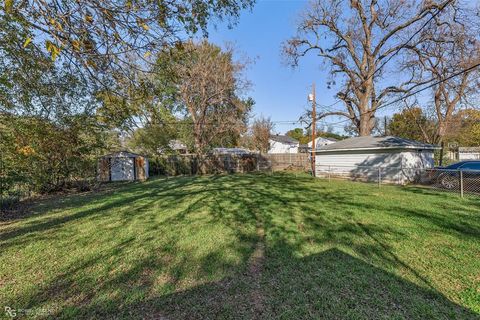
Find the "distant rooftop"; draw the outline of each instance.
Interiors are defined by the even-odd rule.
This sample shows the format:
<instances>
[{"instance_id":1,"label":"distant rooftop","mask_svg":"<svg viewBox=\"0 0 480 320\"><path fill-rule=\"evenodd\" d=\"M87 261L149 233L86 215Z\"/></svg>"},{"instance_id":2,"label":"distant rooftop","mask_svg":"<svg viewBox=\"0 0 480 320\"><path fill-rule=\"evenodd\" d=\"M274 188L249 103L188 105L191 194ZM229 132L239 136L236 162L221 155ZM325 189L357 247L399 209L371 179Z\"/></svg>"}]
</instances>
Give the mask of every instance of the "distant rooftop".
<instances>
[{"instance_id":1,"label":"distant rooftop","mask_svg":"<svg viewBox=\"0 0 480 320\"><path fill-rule=\"evenodd\" d=\"M373 137L375 136L365 136L361 137L356 137L343 140L321 147L317 152L346 150L379 149L423 149L430 150L439 149L439 146L424 143L416 141L393 136Z\"/></svg>"},{"instance_id":2,"label":"distant rooftop","mask_svg":"<svg viewBox=\"0 0 480 320\"><path fill-rule=\"evenodd\" d=\"M297 140L290 137L291 136L284 135L280 135L276 134L278 135L270 135L270 139L277 142L288 144L297 144L298 142Z\"/></svg>"},{"instance_id":3,"label":"distant rooftop","mask_svg":"<svg viewBox=\"0 0 480 320\"><path fill-rule=\"evenodd\" d=\"M461 152L480 152L480 147L460 147L457 149Z\"/></svg>"},{"instance_id":4,"label":"distant rooftop","mask_svg":"<svg viewBox=\"0 0 480 320\"><path fill-rule=\"evenodd\" d=\"M212 149L212 153L219 154L232 154L239 155L249 154L253 153L249 150L242 148L228 148L221 147L217 148Z\"/></svg>"}]
</instances>

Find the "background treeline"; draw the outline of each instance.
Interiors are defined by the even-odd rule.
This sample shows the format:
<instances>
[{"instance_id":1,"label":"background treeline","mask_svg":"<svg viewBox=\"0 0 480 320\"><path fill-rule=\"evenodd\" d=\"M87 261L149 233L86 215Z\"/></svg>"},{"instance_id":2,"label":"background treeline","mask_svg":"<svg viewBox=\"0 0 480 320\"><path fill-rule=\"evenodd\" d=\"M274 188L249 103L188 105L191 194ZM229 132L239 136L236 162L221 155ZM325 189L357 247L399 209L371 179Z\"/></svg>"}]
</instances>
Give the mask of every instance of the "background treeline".
<instances>
[{"instance_id":1,"label":"background treeline","mask_svg":"<svg viewBox=\"0 0 480 320\"><path fill-rule=\"evenodd\" d=\"M172 152L171 141L180 140L189 151L202 157L215 147L242 146L265 153L268 149L268 138L275 126L270 119L261 117L251 121L254 102L248 95L251 85L244 75L251 61L237 59L234 48L228 46L220 47L208 42L208 26L220 20L234 25L242 10L253 8L254 0L200 1L40 1L24 2L9 0L0 5L0 195L4 203L29 193L48 192L72 188L83 190L90 188L95 176L96 157L111 151L126 149L153 157ZM353 1L317 0L309 3L298 21L298 33L281 46L287 61L296 67L305 55L314 51L331 75L326 84L336 99L334 105L319 107L318 120L331 116L345 117L345 122L334 124L349 135L366 135L385 132L434 143L454 141L475 146L478 132L478 100L480 53L478 8L467 2L452 0L420 1ZM303 143L308 141L311 116L308 111L300 120L305 127L288 133ZM396 114L382 131L381 111ZM323 136L341 138L328 129ZM422 88L421 94L405 96Z\"/></svg>"},{"instance_id":2,"label":"background treeline","mask_svg":"<svg viewBox=\"0 0 480 320\"><path fill-rule=\"evenodd\" d=\"M127 149L149 155L174 152L169 147L171 139L181 139L193 152L206 153L212 145L237 145L241 134L246 131L247 121L253 102L246 94L249 86L242 72L249 61L235 61L233 48L221 48L205 40L193 41L187 40L194 35L206 35L207 25L223 19L234 25L241 10L252 6L252 0L176 2L147 2L131 1L109 2L86 1L65 3L5 1L0 7L0 191L2 209L21 198L37 193L46 193L69 189L86 190L95 186L96 162L99 156L112 151Z\"/></svg>"}]
</instances>

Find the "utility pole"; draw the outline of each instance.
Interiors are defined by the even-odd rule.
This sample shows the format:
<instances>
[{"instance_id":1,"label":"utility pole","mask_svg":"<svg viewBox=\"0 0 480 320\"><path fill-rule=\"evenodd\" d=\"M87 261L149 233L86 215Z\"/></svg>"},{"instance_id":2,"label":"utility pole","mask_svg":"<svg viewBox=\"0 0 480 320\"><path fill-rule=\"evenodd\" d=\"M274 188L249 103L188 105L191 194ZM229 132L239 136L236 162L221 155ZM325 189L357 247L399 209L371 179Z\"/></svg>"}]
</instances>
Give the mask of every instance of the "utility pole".
<instances>
[{"instance_id":1,"label":"utility pole","mask_svg":"<svg viewBox=\"0 0 480 320\"><path fill-rule=\"evenodd\" d=\"M387 136L388 134L388 120L386 115L384 118L384 135Z\"/></svg>"},{"instance_id":2,"label":"utility pole","mask_svg":"<svg viewBox=\"0 0 480 320\"><path fill-rule=\"evenodd\" d=\"M314 177L316 176L315 151L316 145L315 147L316 131L316 98L315 87L315 83L313 83L312 86L312 92L309 96L309 100L312 101L312 149L311 153L312 171L312 176Z\"/></svg>"},{"instance_id":3,"label":"utility pole","mask_svg":"<svg viewBox=\"0 0 480 320\"><path fill-rule=\"evenodd\" d=\"M439 166L443 166L444 149L444 141L442 141L441 144L441 148L439 160Z\"/></svg>"}]
</instances>

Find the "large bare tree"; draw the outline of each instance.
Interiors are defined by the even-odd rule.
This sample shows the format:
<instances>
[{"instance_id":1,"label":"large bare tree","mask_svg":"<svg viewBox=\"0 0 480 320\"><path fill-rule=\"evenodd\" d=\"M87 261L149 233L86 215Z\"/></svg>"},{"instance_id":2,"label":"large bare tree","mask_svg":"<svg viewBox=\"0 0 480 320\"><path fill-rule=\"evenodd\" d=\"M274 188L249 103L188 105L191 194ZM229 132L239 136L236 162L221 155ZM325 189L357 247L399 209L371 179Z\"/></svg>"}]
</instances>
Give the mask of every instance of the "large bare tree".
<instances>
[{"instance_id":1,"label":"large bare tree","mask_svg":"<svg viewBox=\"0 0 480 320\"><path fill-rule=\"evenodd\" d=\"M442 143L447 135L454 116L461 106L479 108L471 98L478 97L478 91L480 87L479 74L479 68L474 67L480 63L480 23L477 16L472 8L453 4L436 17L434 24L422 30L420 38L422 45L418 46L408 46L404 65L406 70L411 70L411 83L419 83L432 82L436 85L432 87L432 98L424 106L429 113L435 114L436 129L431 142L436 143Z\"/></svg>"},{"instance_id":2,"label":"large bare tree","mask_svg":"<svg viewBox=\"0 0 480 320\"><path fill-rule=\"evenodd\" d=\"M386 64L400 51L404 49L406 43L415 43L416 37L409 37L412 33L431 21L434 16L455 0L422 1L410 0L313 0L300 18L297 35L285 42L283 50L292 65L296 66L301 58L311 52L317 53L330 68L332 78L341 77L341 87L336 96L343 104L343 110L329 110L319 113L318 118L334 115L345 117L351 121L360 136L370 135L375 126L375 113L389 95L412 89L402 82L401 77L396 77L391 81L385 81L384 77Z\"/></svg>"}]
</instances>

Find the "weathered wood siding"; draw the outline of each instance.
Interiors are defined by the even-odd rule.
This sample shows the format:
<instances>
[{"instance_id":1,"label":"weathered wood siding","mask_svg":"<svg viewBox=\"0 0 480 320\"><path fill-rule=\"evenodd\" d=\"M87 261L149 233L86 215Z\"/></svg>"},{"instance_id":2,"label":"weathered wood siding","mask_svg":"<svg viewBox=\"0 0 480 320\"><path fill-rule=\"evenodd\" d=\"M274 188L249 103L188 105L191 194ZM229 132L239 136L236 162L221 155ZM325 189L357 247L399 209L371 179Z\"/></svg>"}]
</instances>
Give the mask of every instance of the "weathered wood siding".
<instances>
[{"instance_id":1,"label":"weathered wood siding","mask_svg":"<svg viewBox=\"0 0 480 320\"><path fill-rule=\"evenodd\" d=\"M146 163L146 159L143 157L137 157L136 159L135 157L136 179L139 180L146 180L148 176L148 172Z\"/></svg>"},{"instance_id":2,"label":"weathered wood siding","mask_svg":"<svg viewBox=\"0 0 480 320\"><path fill-rule=\"evenodd\" d=\"M102 182L106 182L110 180L110 170L109 159L107 158L100 158L98 162L98 169L97 167L98 173L98 180Z\"/></svg>"}]
</instances>

